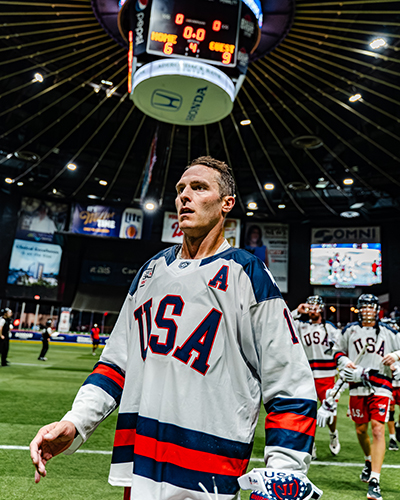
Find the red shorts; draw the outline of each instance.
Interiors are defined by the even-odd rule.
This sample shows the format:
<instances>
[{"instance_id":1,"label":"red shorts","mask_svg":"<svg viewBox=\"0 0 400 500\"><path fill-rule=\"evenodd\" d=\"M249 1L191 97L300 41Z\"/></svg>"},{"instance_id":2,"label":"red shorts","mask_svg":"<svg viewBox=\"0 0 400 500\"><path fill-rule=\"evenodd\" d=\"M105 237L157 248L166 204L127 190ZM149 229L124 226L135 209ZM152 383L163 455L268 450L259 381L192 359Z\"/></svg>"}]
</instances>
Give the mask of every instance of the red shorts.
<instances>
[{"instance_id":1,"label":"red shorts","mask_svg":"<svg viewBox=\"0 0 400 500\"><path fill-rule=\"evenodd\" d=\"M326 399L326 391L333 388L335 383L335 377L333 376L331 377L320 378L314 379L314 381L316 390L318 398L321 402L325 399Z\"/></svg>"},{"instance_id":2,"label":"red shorts","mask_svg":"<svg viewBox=\"0 0 400 500\"><path fill-rule=\"evenodd\" d=\"M393 387L391 404L394 405L399 405L400 407L400 387Z\"/></svg>"},{"instance_id":3,"label":"red shorts","mask_svg":"<svg viewBox=\"0 0 400 500\"><path fill-rule=\"evenodd\" d=\"M130 500L131 492L131 487L125 487L124 490L124 495L123 500Z\"/></svg>"},{"instance_id":4,"label":"red shorts","mask_svg":"<svg viewBox=\"0 0 400 500\"><path fill-rule=\"evenodd\" d=\"M370 396L350 396L349 409L350 407L350 415L353 421L357 424L367 423L373 420L384 423L388 421L389 414L390 398L382 396L368 395Z\"/></svg>"}]
</instances>

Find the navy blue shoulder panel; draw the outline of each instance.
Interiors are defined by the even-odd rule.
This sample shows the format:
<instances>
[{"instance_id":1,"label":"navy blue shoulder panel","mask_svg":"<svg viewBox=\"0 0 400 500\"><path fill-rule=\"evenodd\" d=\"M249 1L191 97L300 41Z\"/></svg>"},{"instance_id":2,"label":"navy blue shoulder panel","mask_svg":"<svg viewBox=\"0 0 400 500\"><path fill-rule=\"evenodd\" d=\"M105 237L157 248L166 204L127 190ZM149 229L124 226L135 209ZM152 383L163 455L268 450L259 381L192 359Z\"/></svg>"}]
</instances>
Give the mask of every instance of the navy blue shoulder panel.
<instances>
[{"instance_id":1,"label":"navy blue shoulder panel","mask_svg":"<svg viewBox=\"0 0 400 500\"><path fill-rule=\"evenodd\" d=\"M330 325L334 327L336 329L338 329L336 325L335 325L331 322L330 321L326 321L325 323Z\"/></svg>"},{"instance_id":2,"label":"navy blue shoulder panel","mask_svg":"<svg viewBox=\"0 0 400 500\"><path fill-rule=\"evenodd\" d=\"M140 269L133 280L129 290L129 294L132 295L136 292L138 285L140 279L144 272L149 266L152 261L157 260L162 257L164 257L168 266L176 259L176 254L177 246L173 246L161 251L145 263Z\"/></svg>"},{"instance_id":3,"label":"navy blue shoulder panel","mask_svg":"<svg viewBox=\"0 0 400 500\"><path fill-rule=\"evenodd\" d=\"M394 329L390 326L385 323L384 323L380 321L378 323L380 327L381 327L381 326L386 328L393 333L397 335L398 331Z\"/></svg>"},{"instance_id":4,"label":"navy blue shoulder panel","mask_svg":"<svg viewBox=\"0 0 400 500\"><path fill-rule=\"evenodd\" d=\"M344 334L347 329L355 325L359 325L360 327L360 323L358 322L352 322L354 323L350 323L344 327L341 333Z\"/></svg>"},{"instance_id":5,"label":"navy blue shoulder panel","mask_svg":"<svg viewBox=\"0 0 400 500\"><path fill-rule=\"evenodd\" d=\"M206 265L218 259L232 260L241 265L243 269L249 277L253 288L257 303L270 299L277 298L282 298L279 288L277 286L272 280L266 270L265 264L257 257L245 250L233 248L231 248L222 252L202 260L200 266Z\"/></svg>"}]
</instances>

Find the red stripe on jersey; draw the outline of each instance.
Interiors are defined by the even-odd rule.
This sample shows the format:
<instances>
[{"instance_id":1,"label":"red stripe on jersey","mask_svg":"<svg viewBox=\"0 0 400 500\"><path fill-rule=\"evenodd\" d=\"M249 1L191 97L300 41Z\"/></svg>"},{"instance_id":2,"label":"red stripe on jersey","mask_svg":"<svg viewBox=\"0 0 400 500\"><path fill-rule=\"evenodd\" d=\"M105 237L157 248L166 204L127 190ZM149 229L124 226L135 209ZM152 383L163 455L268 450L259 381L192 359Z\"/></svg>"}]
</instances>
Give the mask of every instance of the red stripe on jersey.
<instances>
[{"instance_id":1,"label":"red stripe on jersey","mask_svg":"<svg viewBox=\"0 0 400 500\"><path fill-rule=\"evenodd\" d=\"M334 360L337 362L338 361L340 357L345 356L347 355L343 352L338 352L334 354Z\"/></svg>"},{"instance_id":2,"label":"red stripe on jersey","mask_svg":"<svg viewBox=\"0 0 400 500\"><path fill-rule=\"evenodd\" d=\"M241 460L186 448L170 443L157 441L156 439L136 434L135 455L139 455L147 457L159 462L165 462L173 464L183 468L201 472L232 476L239 476L245 473L249 460Z\"/></svg>"},{"instance_id":3,"label":"red stripe on jersey","mask_svg":"<svg viewBox=\"0 0 400 500\"><path fill-rule=\"evenodd\" d=\"M122 429L118 430L118 428L115 433L114 444L114 446L122 446L133 445L135 444L136 434L136 429Z\"/></svg>"},{"instance_id":4,"label":"red stripe on jersey","mask_svg":"<svg viewBox=\"0 0 400 500\"><path fill-rule=\"evenodd\" d=\"M109 378L119 385L123 390L124 384L124 377L112 368L106 365L101 364L96 367L92 373L94 373L101 374Z\"/></svg>"},{"instance_id":5,"label":"red stripe on jersey","mask_svg":"<svg viewBox=\"0 0 400 500\"><path fill-rule=\"evenodd\" d=\"M334 369L336 368L336 364L334 361L328 360L330 361L312 361L310 362L310 366L313 368L329 368L327 367Z\"/></svg>"},{"instance_id":6,"label":"red stripe on jersey","mask_svg":"<svg viewBox=\"0 0 400 500\"><path fill-rule=\"evenodd\" d=\"M391 390L392 388L392 382L381 377L377 377L377 376L371 374L369 377L369 380L373 383L377 385L382 386Z\"/></svg>"},{"instance_id":7,"label":"red stripe on jersey","mask_svg":"<svg viewBox=\"0 0 400 500\"><path fill-rule=\"evenodd\" d=\"M316 419L302 415L291 413L276 413L272 412L267 415L265 422L265 429L269 429L276 428L285 429L298 432L312 436L316 435L315 434L316 426Z\"/></svg>"}]
</instances>

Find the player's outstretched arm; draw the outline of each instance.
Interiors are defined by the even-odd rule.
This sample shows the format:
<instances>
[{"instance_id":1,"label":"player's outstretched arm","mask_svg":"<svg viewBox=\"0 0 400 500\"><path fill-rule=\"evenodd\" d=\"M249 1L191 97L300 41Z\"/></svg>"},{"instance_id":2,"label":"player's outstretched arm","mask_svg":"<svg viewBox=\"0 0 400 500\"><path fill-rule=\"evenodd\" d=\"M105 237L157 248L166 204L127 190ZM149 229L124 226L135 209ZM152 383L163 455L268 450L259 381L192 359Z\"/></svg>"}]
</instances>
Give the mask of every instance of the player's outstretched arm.
<instances>
[{"instance_id":1,"label":"player's outstretched arm","mask_svg":"<svg viewBox=\"0 0 400 500\"><path fill-rule=\"evenodd\" d=\"M35 484L40 481L41 476L45 477L47 473L45 467L47 462L52 458L70 447L74 439L76 432L75 426L72 422L66 421L59 422L54 422L45 426L40 429L35 437L30 444L30 453L33 464L36 468L35 475Z\"/></svg>"}]
</instances>

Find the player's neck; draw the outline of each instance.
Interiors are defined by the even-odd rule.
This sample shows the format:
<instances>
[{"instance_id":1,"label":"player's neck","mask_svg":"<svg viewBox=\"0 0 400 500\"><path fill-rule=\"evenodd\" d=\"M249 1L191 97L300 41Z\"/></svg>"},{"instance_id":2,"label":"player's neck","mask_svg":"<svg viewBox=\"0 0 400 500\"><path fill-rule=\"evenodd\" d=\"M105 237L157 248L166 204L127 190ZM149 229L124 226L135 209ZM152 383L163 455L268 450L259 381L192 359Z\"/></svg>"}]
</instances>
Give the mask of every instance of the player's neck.
<instances>
[{"instance_id":1,"label":"player's neck","mask_svg":"<svg viewBox=\"0 0 400 500\"><path fill-rule=\"evenodd\" d=\"M195 237L184 234L181 256L184 259L202 259L214 255L217 251L224 241L224 237L222 231L214 232L211 230L207 235L199 237Z\"/></svg>"},{"instance_id":2,"label":"player's neck","mask_svg":"<svg viewBox=\"0 0 400 500\"><path fill-rule=\"evenodd\" d=\"M376 323L375 321L371 322L362 322L362 327L375 327Z\"/></svg>"}]
</instances>

